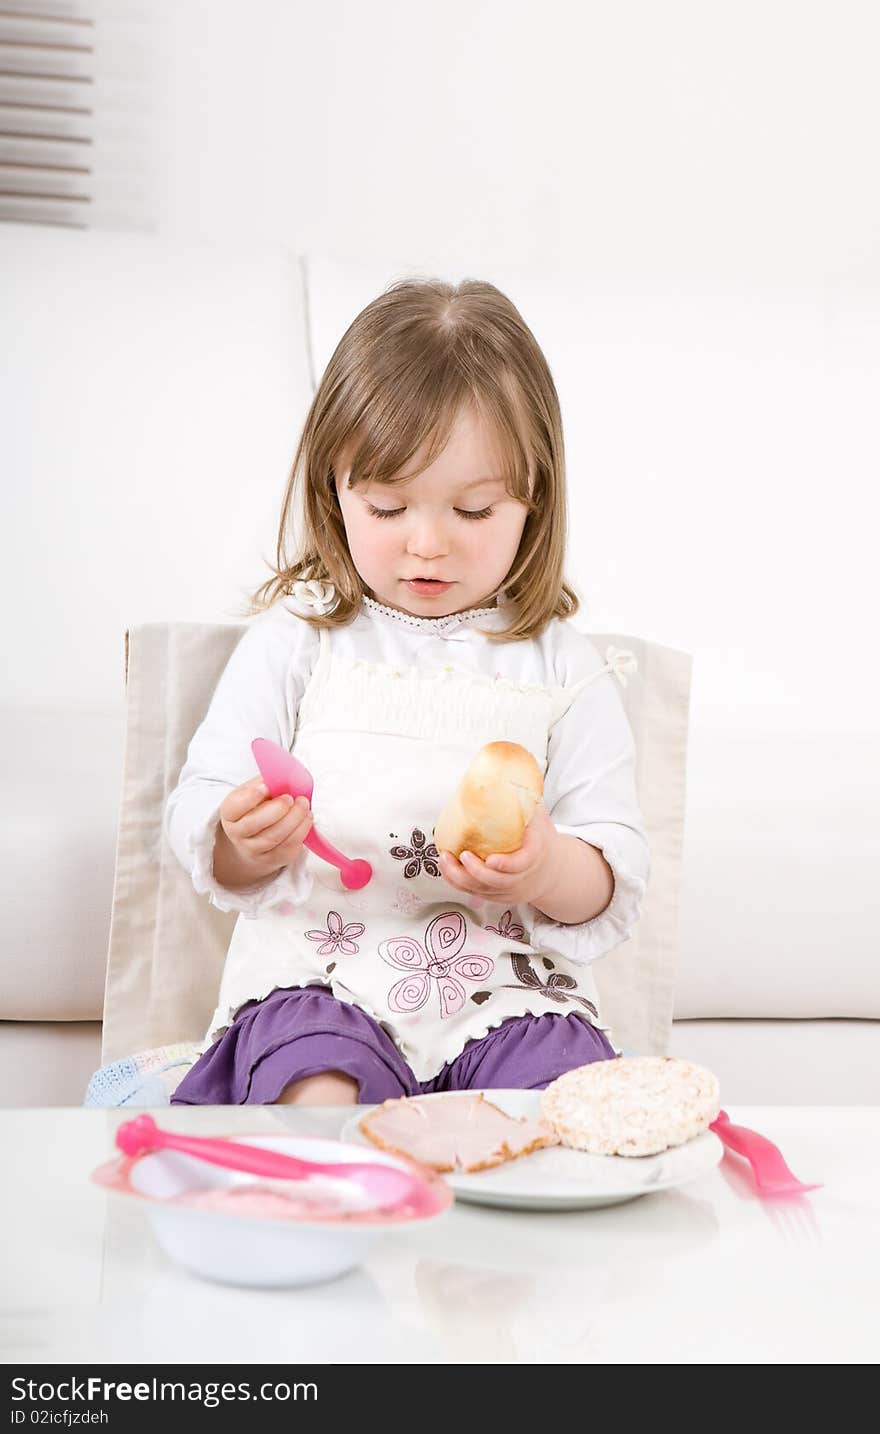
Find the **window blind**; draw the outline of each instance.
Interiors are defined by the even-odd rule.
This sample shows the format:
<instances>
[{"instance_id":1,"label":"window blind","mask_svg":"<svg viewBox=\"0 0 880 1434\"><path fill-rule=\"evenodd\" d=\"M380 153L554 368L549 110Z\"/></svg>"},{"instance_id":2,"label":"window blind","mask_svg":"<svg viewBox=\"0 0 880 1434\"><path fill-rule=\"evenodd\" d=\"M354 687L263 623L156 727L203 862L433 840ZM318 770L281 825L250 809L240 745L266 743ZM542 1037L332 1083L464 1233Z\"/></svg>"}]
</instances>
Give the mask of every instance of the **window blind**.
<instances>
[{"instance_id":1,"label":"window blind","mask_svg":"<svg viewBox=\"0 0 880 1434\"><path fill-rule=\"evenodd\" d=\"M0 0L0 221L87 227L152 228L154 221L154 39L149 10L120 0Z\"/></svg>"}]
</instances>

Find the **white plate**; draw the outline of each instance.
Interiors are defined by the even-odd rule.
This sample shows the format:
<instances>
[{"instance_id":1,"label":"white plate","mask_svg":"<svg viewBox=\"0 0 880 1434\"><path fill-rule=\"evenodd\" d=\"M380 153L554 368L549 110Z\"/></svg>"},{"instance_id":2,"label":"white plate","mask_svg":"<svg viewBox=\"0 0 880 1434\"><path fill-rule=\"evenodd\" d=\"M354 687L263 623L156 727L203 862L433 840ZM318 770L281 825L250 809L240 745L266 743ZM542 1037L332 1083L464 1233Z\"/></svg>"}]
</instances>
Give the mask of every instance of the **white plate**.
<instances>
[{"instance_id":1,"label":"white plate","mask_svg":"<svg viewBox=\"0 0 880 1434\"><path fill-rule=\"evenodd\" d=\"M557 1210L593 1208L617 1204L679 1185L710 1172L723 1156L723 1144L711 1130L653 1157L599 1156L560 1147L548 1147L481 1172L444 1175L457 1199L477 1204L536 1210ZM540 1092L517 1090L484 1090L480 1092L454 1092L417 1097L425 1101L449 1100L480 1093L514 1118L540 1118ZM359 1129L359 1121L376 1106L358 1106L358 1112L343 1127L340 1138L376 1148Z\"/></svg>"}]
</instances>

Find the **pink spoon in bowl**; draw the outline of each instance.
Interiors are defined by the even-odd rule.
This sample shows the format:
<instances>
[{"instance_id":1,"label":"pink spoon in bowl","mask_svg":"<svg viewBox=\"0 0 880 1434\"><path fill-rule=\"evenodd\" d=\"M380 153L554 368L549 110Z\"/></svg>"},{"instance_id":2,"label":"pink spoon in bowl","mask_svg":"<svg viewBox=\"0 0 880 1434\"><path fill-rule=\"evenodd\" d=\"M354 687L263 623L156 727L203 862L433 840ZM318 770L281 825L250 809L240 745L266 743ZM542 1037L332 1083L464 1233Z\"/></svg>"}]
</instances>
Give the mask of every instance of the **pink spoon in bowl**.
<instances>
[{"instance_id":1,"label":"pink spoon in bowl","mask_svg":"<svg viewBox=\"0 0 880 1434\"><path fill-rule=\"evenodd\" d=\"M279 745L267 739L257 738L251 744L256 762L271 797L288 794L294 797L304 795L311 803L314 784L313 776L301 762ZM313 825L303 844L321 859L339 868L342 882L346 889L357 890L368 884L372 876L372 867L367 861L360 859L352 860L343 855L321 836Z\"/></svg>"},{"instance_id":2,"label":"pink spoon in bowl","mask_svg":"<svg viewBox=\"0 0 880 1434\"><path fill-rule=\"evenodd\" d=\"M115 1137L117 1147L130 1157L165 1149L174 1150L220 1166L268 1178L298 1181L320 1174L338 1180L350 1180L374 1201L384 1206L417 1200L423 1189L423 1181L399 1168L375 1163L323 1162L308 1161L264 1148L222 1139L177 1135L159 1127L149 1115L143 1114L118 1126Z\"/></svg>"}]
</instances>

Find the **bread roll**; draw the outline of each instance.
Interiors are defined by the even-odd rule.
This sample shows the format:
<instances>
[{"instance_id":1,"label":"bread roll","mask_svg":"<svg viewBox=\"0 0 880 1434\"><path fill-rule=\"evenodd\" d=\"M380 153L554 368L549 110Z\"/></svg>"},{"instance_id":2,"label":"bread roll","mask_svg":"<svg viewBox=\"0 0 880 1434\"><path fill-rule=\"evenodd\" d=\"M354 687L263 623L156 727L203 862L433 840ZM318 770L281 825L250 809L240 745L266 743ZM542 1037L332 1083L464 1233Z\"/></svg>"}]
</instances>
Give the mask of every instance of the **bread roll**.
<instances>
[{"instance_id":1,"label":"bread roll","mask_svg":"<svg viewBox=\"0 0 880 1434\"><path fill-rule=\"evenodd\" d=\"M458 857L465 849L485 860L491 853L509 853L521 848L526 828L543 796L542 773L533 755L521 745L505 741L497 741L483 746L465 773L458 790L442 811L434 827L433 836L438 851L448 850Z\"/></svg>"}]
</instances>

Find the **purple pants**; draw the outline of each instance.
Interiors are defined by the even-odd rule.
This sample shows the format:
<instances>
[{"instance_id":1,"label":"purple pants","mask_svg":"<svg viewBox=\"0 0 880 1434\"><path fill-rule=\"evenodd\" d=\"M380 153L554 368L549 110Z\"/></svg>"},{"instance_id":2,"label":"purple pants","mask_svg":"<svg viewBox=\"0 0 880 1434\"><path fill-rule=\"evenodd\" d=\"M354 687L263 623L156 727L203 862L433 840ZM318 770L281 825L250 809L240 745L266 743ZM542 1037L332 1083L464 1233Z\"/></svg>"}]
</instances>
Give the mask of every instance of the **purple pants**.
<instances>
[{"instance_id":1,"label":"purple pants","mask_svg":"<svg viewBox=\"0 0 880 1434\"><path fill-rule=\"evenodd\" d=\"M478 1088L542 1089L563 1072L597 1060L615 1058L615 1051L603 1034L578 1015L550 1013L509 1018L481 1038L469 1041L461 1053L429 1081L419 1082L390 1037L370 1016L320 987L276 989L264 999L243 1005L229 1029L202 1055L172 1094L171 1104L209 1105L272 1104L290 1082L331 1070L341 1071L358 1082L358 1103L371 1104L398 1097Z\"/></svg>"}]
</instances>

